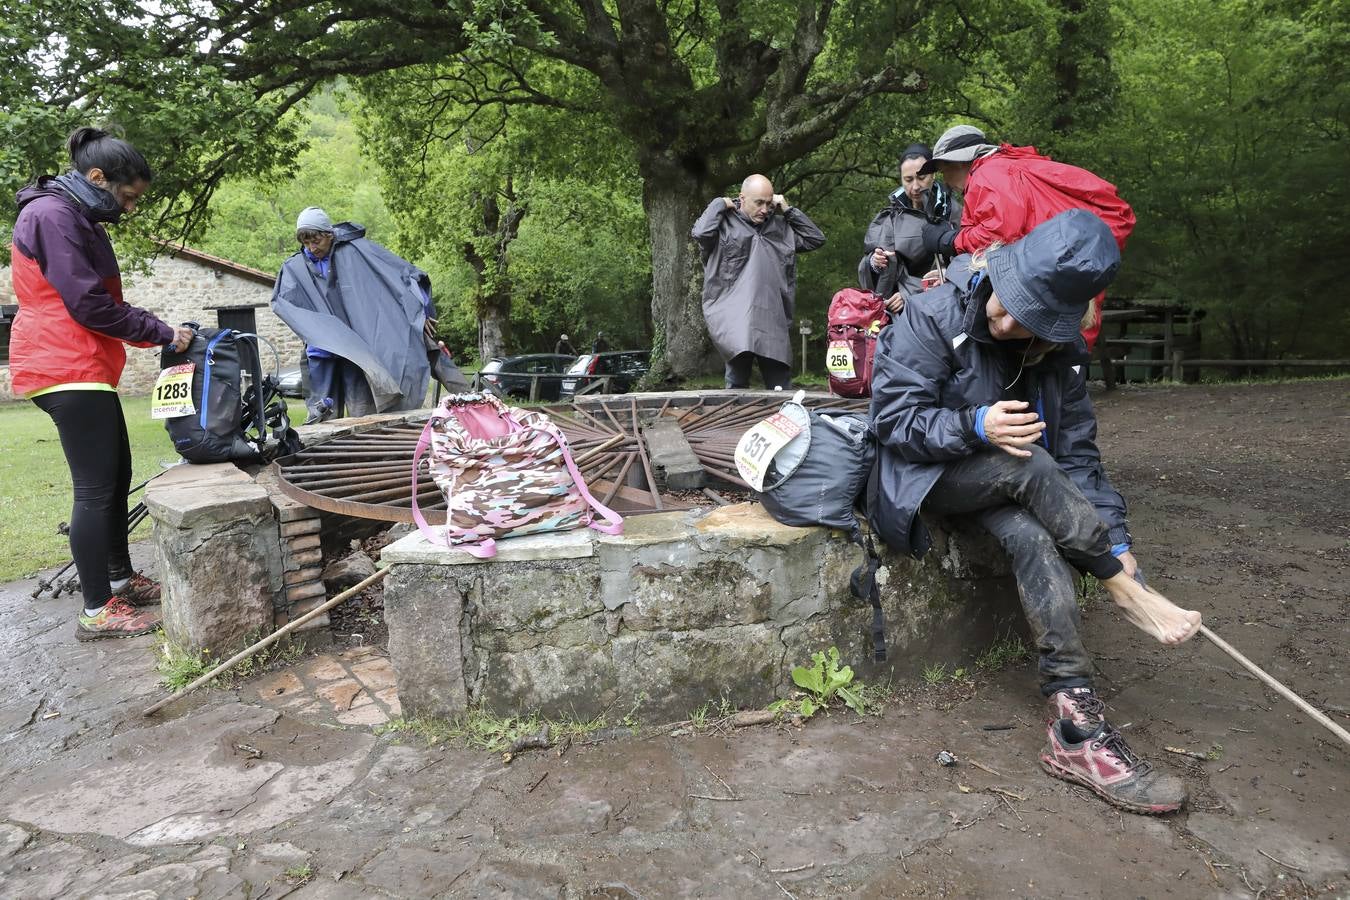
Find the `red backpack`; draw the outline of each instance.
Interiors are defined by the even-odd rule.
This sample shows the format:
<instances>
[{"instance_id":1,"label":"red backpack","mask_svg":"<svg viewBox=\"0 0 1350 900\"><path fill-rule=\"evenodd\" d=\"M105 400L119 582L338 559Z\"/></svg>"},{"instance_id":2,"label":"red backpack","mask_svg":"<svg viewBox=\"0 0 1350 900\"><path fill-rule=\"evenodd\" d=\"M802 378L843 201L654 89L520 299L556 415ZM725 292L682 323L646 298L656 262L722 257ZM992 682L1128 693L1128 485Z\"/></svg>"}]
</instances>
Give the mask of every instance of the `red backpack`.
<instances>
[{"instance_id":1,"label":"red backpack","mask_svg":"<svg viewBox=\"0 0 1350 900\"><path fill-rule=\"evenodd\" d=\"M834 295L828 309L828 319L826 364L831 392L841 397L862 398L870 396L871 383L876 340L880 331L890 320L881 297L871 292L846 287Z\"/></svg>"}]
</instances>

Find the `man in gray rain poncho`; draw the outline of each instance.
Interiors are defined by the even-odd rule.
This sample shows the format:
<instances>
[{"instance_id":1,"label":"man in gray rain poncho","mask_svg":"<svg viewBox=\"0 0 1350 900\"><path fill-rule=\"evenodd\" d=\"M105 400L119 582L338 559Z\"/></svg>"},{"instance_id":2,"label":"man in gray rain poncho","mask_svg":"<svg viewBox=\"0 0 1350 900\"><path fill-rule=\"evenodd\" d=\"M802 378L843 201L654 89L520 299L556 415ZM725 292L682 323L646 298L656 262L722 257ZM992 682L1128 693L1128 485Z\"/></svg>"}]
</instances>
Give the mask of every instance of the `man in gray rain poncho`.
<instances>
[{"instance_id":1,"label":"man in gray rain poncho","mask_svg":"<svg viewBox=\"0 0 1350 900\"><path fill-rule=\"evenodd\" d=\"M693 226L692 237L698 243L704 266L703 310L711 338L725 361L726 388L748 388L752 366L757 359L767 389L790 387L791 349L789 330L795 314L795 255L824 245L824 234L803 212L790 206L782 195L774 194L771 182L763 175L751 175L743 183L737 200L721 197L713 200Z\"/></svg>"},{"instance_id":2,"label":"man in gray rain poncho","mask_svg":"<svg viewBox=\"0 0 1350 900\"><path fill-rule=\"evenodd\" d=\"M364 227L347 222L335 224L321 208L309 207L297 219L297 238L302 248L282 265L273 291L272 308L305 342L310 384L307 400L311 421L342 415L360 416L380 412L415 409L424 405L431 369L429 351L436 350L434 310L430 298L430 279L424 272L366 237Z\"/></svg>"}]
</instances>

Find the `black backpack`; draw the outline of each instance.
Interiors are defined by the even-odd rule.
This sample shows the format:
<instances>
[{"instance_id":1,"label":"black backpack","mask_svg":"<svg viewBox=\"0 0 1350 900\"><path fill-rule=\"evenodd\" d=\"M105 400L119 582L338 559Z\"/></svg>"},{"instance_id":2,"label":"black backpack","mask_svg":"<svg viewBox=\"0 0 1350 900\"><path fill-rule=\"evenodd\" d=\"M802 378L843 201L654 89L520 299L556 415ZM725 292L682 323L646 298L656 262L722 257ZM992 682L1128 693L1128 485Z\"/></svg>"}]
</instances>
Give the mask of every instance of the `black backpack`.
<instances>
[{"instance_id":1,"label":"black backpack","mask_svg":"<svg viewBox=\"0 0 1350 900\"><path fill-rule=\"evenodd\" d=\"M263 376L256 335L245 334L232 329L199 328L193 323L184 323L196 332L183 354L166 347L161 353L161 367L165 369L187 363L193 364L191 395L196 412L166 419L165 426L177 452L190 463L238 462L249 463L300 450L300 442L290 424L274 376ZM269 426L274 440L268 441Z\"/></svg>"},{"instance_id":2,"label":"black backpack","mask_svg":"<svg viewBox=\"0 0 1350 900\"><path fill-rule=\"evenodd\" d=\"M867 418L851 411L835 409L807 410L800 404L800 394L783 405L783 413L799 422L805 417L810 425L779 450L769 465L760 499L768 513L779 522L793 526L821 525L845 531L850 541L863 549L864 561L850 576L850 593L859 600L871 603L873 610L872 632L875 662L886 661L884 621L876 575L880 560L870 535L864 535L855 508L865 489L876 457L875 437Z\"/></svg>"}]
</instances>

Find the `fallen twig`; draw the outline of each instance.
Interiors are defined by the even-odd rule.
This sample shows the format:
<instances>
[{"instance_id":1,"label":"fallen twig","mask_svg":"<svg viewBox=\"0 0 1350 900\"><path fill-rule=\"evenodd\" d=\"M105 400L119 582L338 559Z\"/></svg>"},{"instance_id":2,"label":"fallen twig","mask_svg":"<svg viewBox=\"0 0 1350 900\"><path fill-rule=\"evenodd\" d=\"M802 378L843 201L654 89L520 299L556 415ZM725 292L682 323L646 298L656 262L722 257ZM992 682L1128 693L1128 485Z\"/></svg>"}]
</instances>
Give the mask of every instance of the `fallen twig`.
<instances>
[{"instance_id":1,"label":"fallen twig","mask_svg":"<svg viewBox=\"0 0 1350 900\"><path fill-rule=\"evenodd\" d=\"M1164 746L1165 751L1175 754L1189 757L1203 761L1206 761L1210 758L1205 754L1183 748L1168 746Z\"/></svg>"},{"instance_id":2,"label":"fallen twig","mask_svg":"<svg viewBox=\"0 0 1350 900\"><path fill-rule=\"evenodd\" d=\"M792 900L797 900L796 896L786 889L782 884L777 881L775 881L776 886L788 897Z\"/></svg>"},{"instance_id":3,"label":"fallen twig","mask_svg":"<svg viewBox=\"0 0 1350 900\"><path fill-rule=\"evenodd\" d=\"M770 869L769 871L774 874L784 874L802 871L814 868L815 864L813 861L808 863L794 867L777 869Z\"/></svg>"},{"instance_id":4,"label":"fallen twig","mask_svg":"<svg viewBox=\"0 0 1350 900\"><path fill-rule=\"evenodd\" d=\"M691 798L723 802L740 802L743 798L735 796L723 797L695 794L686 795Z\"/></svg>"},{"instance_id":5,"label":"fallen twig","mask_svg":"<svg viewBox=\"0 0 1350 900\"><path fill-rule=\"evenodd\" d=\"M987 790L1006 797L1020 801L1026 801L1027 797L1018 794L996 786L990 786Z\"/></svg>"},{"instance_id":6,"label":"fallen twig","mask_svg":"<svg viewBox=\"0 0 1350 900\"><path fill-rule=\"evenodd\" d=\"M969 760L970 764L981 770L998 777L1008 777L1001 773L973 759Z\"/></svg>"},{"instance_id":7,"label":"fallen twig","mask_svg":"<svg viewBox=\"0 0 1350 900\"><path fill-rule=\"evenodd\" d=\"M763 868L764 862L763 858L758 855L753 849L747 848L747 851L753 856L754 856L759 866Z\"/></svg>"},{"instance_id":8,"label":"fallen twig","mask_svg":"<svg viewBox=\"0 0 1350 900\"><path fill-rule=\"evenodd\" d=\"M718 774L705 764L705 767L713 776L726 790L729 795L736 796L736 791L729 786Z\"/></svg>"},{"instance_id":9,"label":"fallen twig","mask_svg":"<svg viewBox=\"0 0 1350 900\"><path fill-rule=\"evenodd\" d=\"M548 776L550 772L546 771L538 779L527 788L526 793L532 793Z\"/></svg>"},{"instance_id":10,"label":"fallen twig","mask_svg":"<svg viewBox=\"0 0 1350 900\"><path fill-rule=\"evenodd\" d=\"M1262 855L1281 866L1297 872L1305 872L1306 870L1281 860L1273 856L1258 848L1258 852Z\"/></svg>"}]
</instances>

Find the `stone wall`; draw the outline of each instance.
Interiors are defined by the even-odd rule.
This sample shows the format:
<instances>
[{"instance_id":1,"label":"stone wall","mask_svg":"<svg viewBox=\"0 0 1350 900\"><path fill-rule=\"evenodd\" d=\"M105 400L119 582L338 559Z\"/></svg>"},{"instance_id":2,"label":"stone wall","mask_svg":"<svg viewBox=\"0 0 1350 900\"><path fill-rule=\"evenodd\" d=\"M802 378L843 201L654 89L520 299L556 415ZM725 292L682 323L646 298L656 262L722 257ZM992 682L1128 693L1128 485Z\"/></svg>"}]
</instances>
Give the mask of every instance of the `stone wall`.
<instances>
[{"instance_id":1,"label":"stone wall","mask_svg":"<svg viewBox=\"0 0 1350 900\"><path fill-rule=\"evenodd\" d=\"M268 305L272 290L268 275L188 251L191 255L157 257L149 274L124 273L124 296L128 303L147 309L165 321L175 325L185 321L195 321L204 326L217 327L216 307L254 307L258 333L277 348L283 369L298 364L303 345L298 336L272 312ZM158 373L160 350L128 347L126 368L119 388L126 396L148 394ZM0 266L0 304L13 304L10 270ZM0 400L12 399L8 367L0 366ZM263 347L264 371L271 371L274 359Z\"/></svg>"},{"instance_id":2,"label":"stone wall","mask_svg":"<svg viewBox=\"0 0 1350 900\"><path fill-rule=\"evenodd\" d=\"M862 555L837 532L779 525L757 504L740 504L708 512L654 514L629 519L623 536L609 537L581 531L503 540L498 558L488 561L433 545L415 533L383 549L382 561L395 566L385 586L385 613L401 705L408 714L452 717L475 703L500 715L534 712L585 719L638 706L644 721L678 721L707 701L726 697L737 707L761 707L791 690L790 670L832 644L864 679L919 672L928 664L969 659L1019 621L1015 589L1004 571L973 562L1003 559L991 546L966 537L943 541L922 563L895 554L885 557L887 579L882 591L890 655L884 665L872 662L871 610L849 596L849 575Z\"/></svg>"}]
</instances>

